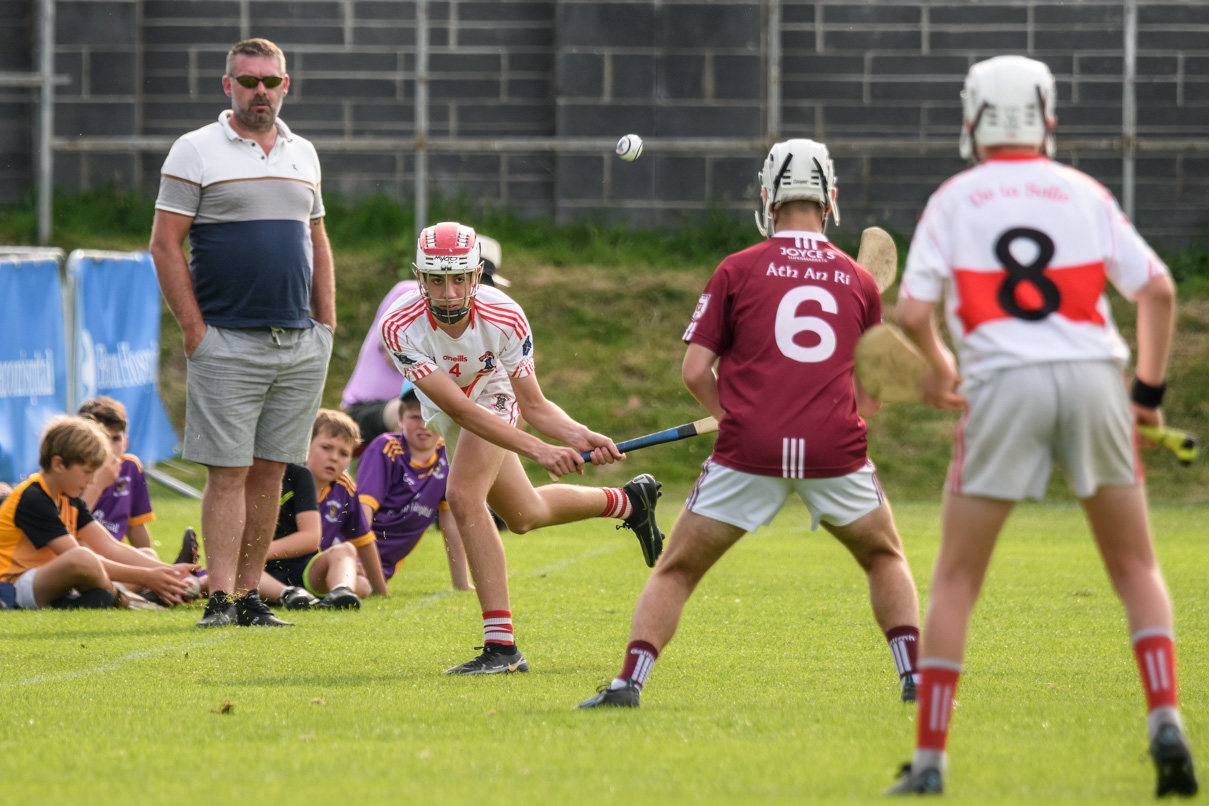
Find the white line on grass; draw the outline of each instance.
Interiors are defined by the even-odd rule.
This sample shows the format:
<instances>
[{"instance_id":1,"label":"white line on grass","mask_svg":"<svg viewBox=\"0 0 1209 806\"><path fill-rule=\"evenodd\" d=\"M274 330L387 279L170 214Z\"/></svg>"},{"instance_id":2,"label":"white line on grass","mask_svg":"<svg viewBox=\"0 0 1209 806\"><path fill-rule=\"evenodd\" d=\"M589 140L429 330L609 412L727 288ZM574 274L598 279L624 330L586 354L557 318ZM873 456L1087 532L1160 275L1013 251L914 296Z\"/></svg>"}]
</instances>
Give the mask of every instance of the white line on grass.
<instances>
[{"instance_id":1,"label":"white line on grass","mask_svg":"<svg viewBox=\"0 0 1209 806\"><path fill-rule=\"evenodd\" d=\"M614 546L603 546L589 551L575 557L568 558L545 567L529 572L529 575L539 577L589 558L603 554L613 552L619 550L620 546L612 545Z\"/></svg>"},{"instance_id":2,"label":"white line on grass","mask_svg":"<svg viewBox=\"0 0 1209 806\"><path fill-rule=\"evenodd\" d=\"M189 643L158 647L136 651L119 657L108 663L86 669L51 675L38 675L20 680L0 684L0 689L4 689L85 677L114 670L130 662L176 650L188 650L213 644L230 636L233 632L225 631L207 638Z\"/></svg>"},{"instance_id":3,"label":"white line on grass","mask_svg":"<svg viewBox=\"0 0 1209 806\"><path fill-rule=\"evenodd\" d=\"M51 675L36 675L32 677L0 684L0 690L38 684L85 677L114 670L128 663L178 649L185 650L206 646L225 639L234 634L236 630L224 630L208 638L188 643L152 648L129 653L104 664L86 669ZM533 571L527 575L539 577L590 558L618 550L621 546L602 546ZM453 594L453 589L445 589L428 594L404 606L400 612L422 609ZM328 627L337 624L337 620L331 620L328 624L315 623L308 625L310 629Z\"/></svg>"}]
</instances>

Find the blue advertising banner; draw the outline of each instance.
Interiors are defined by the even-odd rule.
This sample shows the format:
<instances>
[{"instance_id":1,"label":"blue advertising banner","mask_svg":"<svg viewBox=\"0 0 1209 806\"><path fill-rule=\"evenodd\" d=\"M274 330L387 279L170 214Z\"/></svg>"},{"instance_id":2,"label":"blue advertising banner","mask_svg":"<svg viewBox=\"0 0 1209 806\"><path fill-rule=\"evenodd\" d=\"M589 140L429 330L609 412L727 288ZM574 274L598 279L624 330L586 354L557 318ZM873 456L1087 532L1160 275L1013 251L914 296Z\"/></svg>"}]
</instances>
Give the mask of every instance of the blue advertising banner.
<instances>
[{"instance_id":1,"label":"blue advertising banner","mask_svg":"<svg viewBox=\"0 0 1209 806\"><path fill-rule=\"evenodd\" d=\"M67 362L63 308L58 265L63 254L58 250L29 251L21 255L0 254L0 479L14 484L39 469L38 451L42 430L47 421L65 411L67 398Z\"/></svg>"},{"instance_id":2,"label":"blue advertising banner","mask_svg":"<svg viewBox=\"0 0 1209 806\"><path fill-rule=\"evenodd\" d=\"M160 291L151 256L146 252L124 253L77 250L68 255L67 268L74 310L73 347L75 370L74 406L101 394L122 402L127 410L129 425L129 450L147 466L179 454L179 443L158 394L161 320Z\"/></svg>"}]
</instances>

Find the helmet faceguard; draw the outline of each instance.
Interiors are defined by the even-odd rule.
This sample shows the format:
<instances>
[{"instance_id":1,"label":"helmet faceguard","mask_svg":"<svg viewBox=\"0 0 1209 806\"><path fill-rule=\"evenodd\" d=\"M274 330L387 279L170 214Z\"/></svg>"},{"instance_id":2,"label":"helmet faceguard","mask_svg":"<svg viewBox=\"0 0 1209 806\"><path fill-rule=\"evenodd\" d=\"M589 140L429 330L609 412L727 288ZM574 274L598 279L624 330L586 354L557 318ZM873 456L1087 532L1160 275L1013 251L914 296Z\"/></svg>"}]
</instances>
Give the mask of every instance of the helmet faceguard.
<instances>
[{"instance_id":1,"label":"helmet faceguard","mask_svg":"<svg viewBox=\"0 0 1209 806\"><path fill-rule=\"evenodd\" d=\"M438 321L448 324L457 323L468 314L478 290L482 261L480 244L473 228L454 222L444 222L424 229L418 237L416 259L413 267L420 282L420 291L427 303L429 311ZM443 277L447 280L465 274L466 286L463 296L434 300L428 290L429 278L433 276ZM448 294L448 283L444 289Z\"/></svg>"},{"instance_id":2,"label":"helmet faceguard","mask_svg":"<svg viewBox=\"0 0 1209 806\"><path fill-rule=\"evenodd\" d=\"M840 221L833 164L825 145L808 139L793 139L773 145L758 176L761 189L761 210L756 212L756 224L762 235L769 237L774 234L773 213L784 202L801 200L818 202L823 208L823 224L825 228L829 214L838 226Z\"/></svg>"},{"instance_id":3,"label":"helmet faceguard","mask_svg":"<svg viewBox=\"0 0 1209 806\"><path fill-rule=\"evenodd\" d=\"M959 148L961 156L968 160L976 157L978 146L1037 146L1048 156L1053 157L1056 96L1054 77L1045 63L1021 56L999 56L973 65L967 75L962 95L963 119Z\"/></svg>"}]
</instances>

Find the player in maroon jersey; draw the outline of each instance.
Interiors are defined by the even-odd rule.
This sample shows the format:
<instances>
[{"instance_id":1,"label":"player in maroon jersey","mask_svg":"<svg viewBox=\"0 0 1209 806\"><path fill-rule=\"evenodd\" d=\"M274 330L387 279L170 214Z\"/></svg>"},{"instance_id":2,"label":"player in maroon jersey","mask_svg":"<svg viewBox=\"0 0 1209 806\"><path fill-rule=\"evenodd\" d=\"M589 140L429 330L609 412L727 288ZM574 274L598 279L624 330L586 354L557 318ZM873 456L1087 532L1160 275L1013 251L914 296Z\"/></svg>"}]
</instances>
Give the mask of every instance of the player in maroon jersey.
<instances>
[{"instance_id":1,"label":"player in maroon jersey","mask_svg":"<svg viewBox=\"0 0 1209 806\"><path fill-rule=\"evenodd\" d=\"M747 532L771 522L791 492L797 492L811 512L813 530L821 524L847 548L867 574L874 617L886 635L899 673L903 701L915 701L914 665L919 634L917 593L888 506L866 452L866 426L860 415L874 413L879 406L854 381L852 356L861 333L881 321L881 301L874 279L822 235L828 214L838 219L833 168L825 145L799 138L774 145L760 173L763 209L756 219L765 241L723 260L707 285L683 338L688 345L681 372L688 389L719 422L719 436L669 540L669 546L638 601L622 673L581 706L638 706L640 691L659 652L673 637L684 604L708 569Z\"/></svg>"}]
</instances>

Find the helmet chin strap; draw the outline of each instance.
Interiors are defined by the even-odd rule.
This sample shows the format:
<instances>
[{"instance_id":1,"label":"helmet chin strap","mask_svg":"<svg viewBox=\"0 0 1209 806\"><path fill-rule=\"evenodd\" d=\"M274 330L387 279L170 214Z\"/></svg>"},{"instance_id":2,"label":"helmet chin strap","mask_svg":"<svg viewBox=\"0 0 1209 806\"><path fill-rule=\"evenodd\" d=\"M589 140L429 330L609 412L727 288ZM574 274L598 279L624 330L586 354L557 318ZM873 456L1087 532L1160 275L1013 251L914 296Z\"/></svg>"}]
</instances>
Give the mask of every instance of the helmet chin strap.
<instances>
[{"instance_id":1,"label":"helmet chin strap","mask_svg":"<svg viewBox=\"0 0 1209 806\"><path fill-rule=\"evenodd\" d=\"M469 306L453 311L446 309L440 309L433 306L431 302L429 304L429 310L433 317L445 324L455 324L465 318L469 311Z\"/></svg>"}]
</instances>

